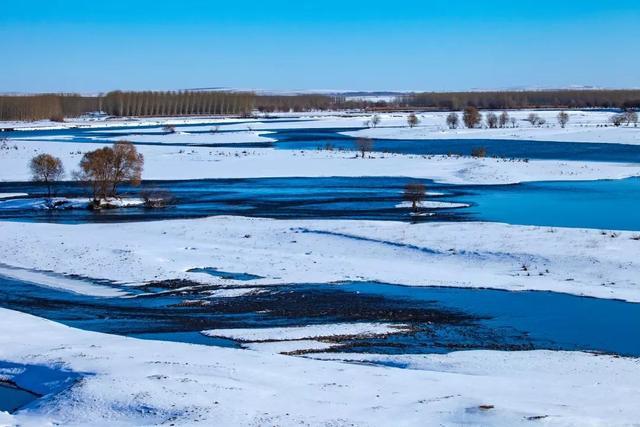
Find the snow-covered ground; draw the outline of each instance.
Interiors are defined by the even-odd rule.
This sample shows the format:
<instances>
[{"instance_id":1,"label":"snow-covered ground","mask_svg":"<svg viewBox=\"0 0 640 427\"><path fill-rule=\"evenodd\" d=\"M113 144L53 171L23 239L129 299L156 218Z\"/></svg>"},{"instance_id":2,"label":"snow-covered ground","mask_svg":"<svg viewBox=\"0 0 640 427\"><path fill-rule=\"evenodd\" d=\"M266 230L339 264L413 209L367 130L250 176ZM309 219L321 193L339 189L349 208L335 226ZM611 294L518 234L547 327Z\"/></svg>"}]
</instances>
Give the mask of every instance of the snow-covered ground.
<instances>
[{"instance_id":1,"label":"snow-covered ground","mask_svg":"<svg viewBox=\"0 0 640 427\"><path fill-rule=\"evenodd\" d=\"M88 209L92 201L92 198L72 198L54 197L50 199L42 198L35 198L23 197L29 195L21 195L21 197L13 199L7 197L0 201L0 210L7 209L56 210L54 209ZM145 200L140 198L111 198L106 200L104 199L100 201L101 205L113 208L138 207L145 205Z\"/></svg>"},{"instance_id":2,"label":"snow-covered ground","mask_svg":"<svg viewBox=\"0 0 640 427\"><path fill-rule=\"evenodd\" d=\"M322 283L345 280L367 280L409 285L434 286L487 287L514 290L546 290L640 302L640 241L637 234L626 232L603 232L596 230L517 226L494 223L432 223L416 224L368 221L308 221L257 219L237 217L213 217L204 219L115 224L62 225L58 224L0 222L0 250L5 264L133 283L163 279L187 278L205 283L245 284L200 273L186 273L189 269L207 267L264 276L251 284Z\"/></svg>"},{"instance_id":3,"label":"snow-covered ground","mask_svg":"<svg viewBox=\"0 0 640 427\"><path fill-rule=\"evenodd\" d=\"M278 150L270 148L229 148L138 146L139 151L145 155L144 179L182 179L308 176L407 176L419 178L431 178L442 182L462 184L501 184L528 181L614 179L640 175L640 167L636 164L549 160L513 161L498 159L478 159L466 157L403 155L373 153L369 159L356 159L353 152L307 151ZM347 133L354 136L372 136L378 138L471 138L490 139L494 138L623 143L640 143L640 129L632 126L604 127L613 112L570 112L571 121L565 130L554 122L558 111L536 112L547 119L549 127L536 128L523 121L530 111L519 111L510 113L519 119L517 129L466 129L448 130L445 125L446 113L425 113L419 115L422 121L418 127L410 128L406 126L406 114L381 114L381 124L377 127ZM198 130L197 126L166 135L135 135L124 138L138 142L202 144L269 142L269 130L288 128L335 128L362 127L369 116L358 115L344 116L325 114L307 114L286 122L249 120L250 123L231 124L220 127L235 132L222 132L207 134L190 134L189 130ZM28 162L36 154L49 153L61 158L68 172L75 170L83 153L102 147L103 143L79 143L63 142L69 136L58 135L42 137L34 136L8 140L5 149L0 149L0 181L29 180ZM154 118L135 120L115 120L120 125L159 125L154 131L159 131L163 123L208 123L212 118ZM232 123L238 119L218 119L220 123ZM202 130L212 129L212 125L207 124ZM103 122L87 122L94 126ZM67 126L80 123L71 121ZM112 137L113 142L122 138Z\"/></svg>"},{"instance_id":4,"label":"snow-covered ground","mask_svg":"<svg viewBox=\"0 0 640 427\"><path fill-rule=\"evenodd\" d=\"M377 127L354 131L342 132L346 135L357 137L367 137L385 139L498 139L598 143L640 144L640 127L623 125L615 128L610 122L610 118L616 113L610 112L582 111L568 111L570 120L564 129L557 122L558 111L535 111L534 113L546 120L546 124L541 126L534 126L525 120L532 111L528 110L508 111L509 115L517 120L516 127L492 129L485 128L465 129L461 123L458 129L449 129L446 123L448 112L426 113L417 113L420 124L413 128L407 126L407 114L379 114L381 121ZM498 116L502 111L493 111ZM458 112L460 120L463 116ZM485 115L488 111L480 112Z\"/></svg>"},{"instance_id":5,"label":"snow-covered ground","mask_svg":"<svg viewBox=\"0 0 640 427\"><path fill-rule=\"evenodd\" d=\"M20 197L28 196L28 194L24 193L0 193L0 199L10 199Z\"/></svg>"},{"instance_id":6,"label":"snow-covered ground","mask_svg":"<svg viewBox=\"0 0 640 427\"><path fill-rule=\"evenodd\" d=\"M118 137L106 138L114 142L124 139L133 143L157 142L171 144L219 144L223 143L227 144L240 143L271 142L276 140L266 137L269 132L253 131L221 132L208 134L194 133L190 133L187 131L179 131L181 132L172 133L160 136L156 135L136 135L124 137Z\"/></svg>"},{"instance_id":7,"label":"snow-covered ground","mask_svg":"<svg viewBox=\"0 0 640 427\"><path fill-rule=\"evenodd\" d=\"M299 425L535 425L634 425L640 417L640 360L575 352L532 351L528 352L467 351L441 355L374 355L329 353L336 335L386 334L403 325L384 323L339 324L288 328L211 330L204 333L243 340L243 350L127 338L77 330L15 311L0 309L0 378L48 395L13 416L0 411L0 425ZM479 222L410 224L397 222L280 220L234 217L215 217L203 219L111 224L61 224L0 222L0 275L97 298L126 296L126 292L91 279L105 279L131 285L163 279L188 279L207 284L225 284L225 288L211 291L212 296L231 298L257 291L247 285L349 281L375 281L414 286L489 287L510 290L544 290L640 302L640 234L625 232L521 226ZM373 154L367 159L356 158L353 152L157 146L138 146L145 157L144 179L349 176L406 176L459 184L495 184L549 180L587 180L640 176L639 164L545 160L517 161L463 157ZM570 112L570 124L563 130L554 120L558 112L536 112L549 123L538 129L523 121L529 111L509 112L518 119L516 129L447 130L444 113L423 113L419 127L407 128L405 114L383 114L378 128L349 131L349 135L382 138L465 138L541 140L640 144L640 128L609 126L610 112ZM287 128L361 128L371 115L339 116L333 113L312 113L288 123L250 121L231 125L237 118L72 119L65 123L0 123L0 127L36 128L154 126L156 132L165 124L202 124L189 130L208 130L215 126L234 131L203 134L136 135L128 138L140 142L181 143L230 143L270 141L268 131ZM72 143L66 135L8 140L0 146L0 181L29 181L28 161L43 151L62 158L68 174L75 169L84 152L102 147L103 143ZM262 276L254 280L242 282L187 270L207 267ZM65 383L42 372L42 365L55 369L61 378L81 377L72 388L57 394ZM33 203L35 199L9 200L26 194L0 193L0 204ZM302 358L277 354L307 349L328 352Z\"/></svg>"},{"instance_id":8,"label":"snow-covered ground","mask_svg":"<svg viewBox=\"0 0 640 427\"><path fill-rule=\"evenodd\" d=\"M531 425L535 422L551 425L633 425L640 416L637 403L639 399L640 365L638 360L573 352L553 352L547 351L513 352L476 351L437 355L397 357L412 368L403 369L292 357L263 352L134 339L77 330L15 311L0 309L0 361L22 365L3 373L19 384L36 365L47 365L82 375L74 386L59 394L47 395L28 408L14 415L0 412L0 425L40 426L45 425L231 425L329 426L348 425L368 426L399 425L487 425L506 426ZM45 374L37 379L43 383L50 380ZM59 381L48 385L53 390Z\"/></svg>"},{"instance_id":9,"label":"snow-covered ground","mask_svg":"<svg viewBox=\"0 0 640 427\"><path fill-rule=\"evenodd\" d=\"M529 181L615 179L640 175L640 164L546 160L515 161L502 159L447 156L426 156L373 153L368 159L356 158L354 152L324 151L311 150L307 151L277 150L272 148L225 148L137 146L145 158L143 178L149 180L227 178L362 176L394 176L422 178L430 178L441 182L457 184L503 184ZM30 180L29 161L35 154L48 153L61 158L66 170L70 172L77 169L83 153L103 147L100 143L58 143L47 141L20 141L13 140L10 144L18 149L0 150L0 181L26 181Z\"/></svg>"},{"instance_id":10,"label":"snow-covered ground","mask_svg":"<svg viewBox=\"0 0 640 427\"><path fill-rule=\"evenodd\" d=\"M380 323L334 323L325 325L310 325L294 327L281 327L249 329L218 329L202 331L203 334L208 336L228 338L239 341L248 342L282 341L329 338L339 336L370 336L383 335L396 332L407 329L406 325L399 325Z\"/></svg>"}]
</instances>

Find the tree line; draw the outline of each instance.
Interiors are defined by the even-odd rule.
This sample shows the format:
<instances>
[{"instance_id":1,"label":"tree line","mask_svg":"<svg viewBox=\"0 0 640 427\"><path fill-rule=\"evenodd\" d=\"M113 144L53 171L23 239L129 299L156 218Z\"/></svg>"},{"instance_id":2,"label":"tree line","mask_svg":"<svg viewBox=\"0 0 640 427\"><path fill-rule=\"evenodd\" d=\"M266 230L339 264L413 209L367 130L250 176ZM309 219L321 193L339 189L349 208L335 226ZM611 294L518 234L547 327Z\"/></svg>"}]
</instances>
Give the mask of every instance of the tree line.
<instances>
[{"instance_id":1,"label":"tree line","mask_svg":"<svg viewBox=\"0 0 640 427\"><path fill-rule=\"evenodd\" d=\"M421 108L448 110L460 110L466 107L471 106L481 109L512 109L535 108L640 108L640 90L549 90L545 91L501 91L479 92L459 92L439 93L435 92L413 93L399 97L397 101L398 107Z\"/></svg>"},{"instance_id":2,"label":"tree line","mask_svg":"<svg viewBox=\"0 0 640 427\"><path fill-rule=\"evenodd\" d=\"M133 92L114 91L106 94L101 100L101 111L114 116L178 116L183 115L248 114L252 111L255 100L255 94L248 92L200 91L187 91L167 92L153 91Z\"/></svg>"},{"instance_id":3,"label":"tree line","mask_svg":"<svg viewBox=\"0 0 640 427\"><path fill-rule=\"evenodd\" d=\"M83 96L75 94L43 94L22 96L12 95L0 96L0 120L35 120L48 119L61 122L64 117L74 117L91 112L101 111L114 116L165 116L229 114L236 115L248 115L255 110L265 113L289 111L301 112L319 110L341 110L358 109L362 110L407 109L460 110L470 106L481 109L556 108L606 108L635 109L640 108L640 90L555 90L549 91L459 92L439 93L435 92L406 94L388 102L380 101L350 100L340 95L314 94L280 95L257 94L252 92L210 91L113 91L99 96Z\"/></svg>"},{"instance_id":4,"label":"tree line","mask_svg":"<svg viewBox=\"0 0 640 427\"><path fill-rule=\"evenodd\" d=\"M82 96L73 94L41 94L39 95L20 96L16 95L0 95L0 120L21 120L28 121L32 120L49 119L56 121L62 121L64 117L75 117L90 112L99 110L99 97Z\"/></svg>"}]
</instances>

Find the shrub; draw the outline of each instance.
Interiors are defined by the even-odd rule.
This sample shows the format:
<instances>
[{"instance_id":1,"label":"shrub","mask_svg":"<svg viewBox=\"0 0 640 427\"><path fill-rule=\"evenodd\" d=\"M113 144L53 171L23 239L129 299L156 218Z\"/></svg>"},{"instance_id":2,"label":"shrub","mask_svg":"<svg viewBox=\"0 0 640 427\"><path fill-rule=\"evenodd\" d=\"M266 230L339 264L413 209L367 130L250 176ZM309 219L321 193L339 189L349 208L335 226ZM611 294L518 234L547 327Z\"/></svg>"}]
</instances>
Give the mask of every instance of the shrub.
<instances>
[{"instance_id":1,"label":"shrub","mask_svg":"<svg viewBox=\"0 0 640 427\"><path fill-rule=\"evenodd\" d=\"M486 121L489 128L497 128L498 126L498 117L493 113L488 113L486 116Z\"/></svg>"},{"instance_id":2,"label":"shrub","mask_svg":"<svg viewBox=\"0 0 640 427\"><path fill-rule=\"evenodd\" d=\"M135 186L140 184L144 160L143 155L138 153L134 145L127 141L119 141L111 147L106 147L85 153L80 162L80 170L76 175L77 179L86 182L91 186L94 200L105 199L110 196L117 197L117 187L125 181Z\"/></svg>"},{"instance_id":3,"label":"shrub","mask_svg":"<svg viewBox=\"0 0 640 427\"><path fill-rule=\"evenodd\" d=\"M454 129L458 127L459 123L459 117L457 113L452 112L447 116L446 121L447 124L450 129Z\"/></svg>"},{"instance_id":4,"label":"shrub","mask_svg":"<svg viewBox=\"0 0 640 427\"><path fill-rule=\"evenodd\" d=\"M486 157L487 153L487 151L485 147L473 147L471 151L471 156L475 158L482 158Z\"/></svg>"},{"instance_id":5,"label":"shrub","mask_svg":"<svg viewBox=\"0 0 640 427\"><path fill-rule=\"evenodd\" d=\"M423 183L418 182L414 183L410 183L406 184L404 191L404 199L412 203L412 209L416 212L418 208L418 204L422 202L426 196L426 187Z\"/></svg>"},{"instance_id":6,"label":"shrub","mask_svg":"<svg viewBox=\"0 0 640 427\"><path fill-rule=\"evenodd\" d=\"M412 128L418 125L419 124L419 120L417 116L415 114L411 113L407 118L407 122L410 128Z\"/></svg>"},{"instance_id":7,"label":"shrub","mask_svg":"<svg viewBox=\"0 0 640 427\"><path fill-rule=\"evenodd\" d=\"M373 147L373 141L369 138L360 138L356 140L356 146L357 150L361 153L361 157L364 158L366 153L372 151Z\"/></svg>"},{"instance_id":8,"label":"shrub","mask_svg":"<svg viewBox=\"0 0 640 427\"><path fill-rule=\"evenodd\" d=\"M482 122L482 116L479 112L477 108L470 106L464 109L463 116L463 122L467 128L474 128Z\"/></svg>"}]
</instances>

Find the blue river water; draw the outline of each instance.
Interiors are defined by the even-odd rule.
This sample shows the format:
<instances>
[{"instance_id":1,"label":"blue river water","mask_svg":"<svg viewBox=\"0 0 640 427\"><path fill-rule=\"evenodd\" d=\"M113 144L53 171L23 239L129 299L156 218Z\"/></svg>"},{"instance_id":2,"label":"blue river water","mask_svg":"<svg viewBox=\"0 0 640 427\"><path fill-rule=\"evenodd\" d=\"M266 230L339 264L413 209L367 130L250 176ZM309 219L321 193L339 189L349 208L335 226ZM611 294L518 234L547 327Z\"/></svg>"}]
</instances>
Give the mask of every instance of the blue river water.
<instances>
[{"instance_id":1,"label":"blue river water","mask_svg":"<svg viewBox=\"0 0 640 427\"><path fill-rule=\"evenodd\" d=\"M640 231L640 178L617 180L545 182L487 186L450 185L421 180L429 192L441 194L427 197L431 201L463 203L469 207L422 208L433 216L414 217L409 207L397 207L403 200L404 185L415 180L406 178L372 177L349 178L341 177L324 178L284 178L165 181L145 181L141 187L123 187L124 196L135 197L146 191L167 191L173 196L173 205L162 209L147 209L143 207L115 209L96 212L83 209L51 210L33 209L28 198L0 201L0 219L7 220L54 222L67 223L134 221L204 217L215 215L237 215L283 219L356 219L412 221L493 221L525 225L555 226ZM42 198L43 187L30 182L2 182L0 192L11 193L25 193ZM68 197L87 197L87 189L75 182L65 182L56 187L57 195Z\"/></svg>"},{"instance_id":2,"label":"blue river water","mask_svg":"<svg viewBox=\"0 0 640 427\"><path fill-rule=\"evenodd\" d=\"M521 159L548 159L640 163L640 145L622 144L561 142L526 140L496 140L480 138L476 139L435 139L429 140L373 139L373 151L425 155L445 155L449 154L470 155L474 148L484 147L488 156ZM145 145L222 147L274 147L278 149L296 150L309 149L326 149L329 145L332 149L355 150L356 139L340 133L359 129L357 128L283 128L271 131L267 136L277 142L247 143L243 144L231 143L200 143L196 144L178 143L162 143L162 136L168 134L159 126L139 126L141 127L77 128L53 130L14 131L0 133L1 138L11 138L40 137L39 139L60 143L94 143L98 142L112 143L114 137L125 139L145 131L145 135L158 135L158 141L137 142L134 144ZM236 121L223 123L207 123L176 125L176 130L196 134L209 134L212 130L192 129L198 126L216 128L216 133L234 132L234 130L226 130L225 126L242 124L253 125L257 122ZM297 120L277 119L262 122L286 124ZM67 139L52 139L52 137L67 136Z\"/></svg>"}]
</instances>

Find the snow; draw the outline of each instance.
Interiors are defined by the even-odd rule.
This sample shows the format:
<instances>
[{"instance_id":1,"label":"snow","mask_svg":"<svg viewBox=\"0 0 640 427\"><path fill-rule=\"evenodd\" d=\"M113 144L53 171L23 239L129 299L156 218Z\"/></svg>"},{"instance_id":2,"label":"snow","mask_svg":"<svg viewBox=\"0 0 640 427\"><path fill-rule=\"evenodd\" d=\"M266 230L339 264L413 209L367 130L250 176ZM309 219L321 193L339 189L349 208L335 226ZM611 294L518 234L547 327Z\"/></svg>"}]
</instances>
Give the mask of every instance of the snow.
<instances>
[{"instance_id":1,"label":"snow","mask_svg":"<svg viewBox=\"0 0 640 427\"><path fill-rule=\"evenodd\" d=\"M239 341L246 342L277 341L283 341L309 339L317 339L328 338L338 336L369 336L384 335L392 333L396 333L407 329L406 325L398 325L382 323L332 323L334 324L311 325L292 327L258 328L256 329L218 329L202 331L205 336L228 338Z\"/></svg>"},{"instance_id":2,"label":"snow","mask_svg":"<svg viewBox=\"0 0 640 427\"><path fill-rule=\"evenodd\" d=\"M469 207L469 205L464 203L447 202L437 201L421 201L416 203L416 207L421 208L435 209L442 208L458 208ZM413 206L412 202L408 201L405 201L397 204L396 205L397 208L412 208Z\"/></svg>"},{"instance_id":3,"label":"snow","mask_svg":"<svg viewBox=\"0 0 640 427\"><path fill-rule=\"evenodd\" d=\"M312 340L298 339L300 340L293 340L257 342L242 343L242 348L250 350L273 353L276 354L284 354L303 351L323 351L341 346L339 344Z\"/></svg>"},{"instance_id":4,"label":"snow","mask_svg":"<svg viewBox=\"0 0 640 427\"><path fill-rule=\"evenodd\" d=\"M356 159L353 152L276 150L272 148L234 148L138 146L138 150L145 155L144 179L162 180L179 179L287 177L366 176L402 176L433 179L441 182L457 184L504 184L531 181L566 180L617 179L640 175L640 167L636 164L549 160L514 161L502 159L447 156L426 156L373 153L369 159ZM570 111L571 121L565 130L555 123L556 111L537 111L539 115L548 119L549 127L535 128L522 121L531 111L513 111L509 113L519 119L518 129L447 129L444 122L447 113L422 113L420 126L411 129L406 126L406 114L380 114L382 121L379 127L346 133L353 136L370 136L378 138L439 138L524 139L566 141L583 141L640 144L640 128L623 126L619 128L598 126L607 122L612 112ZM269 131L288 128L359 128L370 116L360 115L341 116L313 113L294 117L292 122L250 120L246 123L233 124L237 119L215 119L218 123L230 123L222 127L226 131L210 134L192 134L188 131L198 130L200 126L166 135L138 135L111 138L114 142L123 138L139 142L176 143L232 143L270 142ZM0 181L30 180L28 163L33 156L40 153L49 153L61 158L68 172L76 169L83 153L102 147L105 143L52 143L51 139L69 139L64 135L49 137L29 137L9 140L10 145L18 149L0 150ZM211 118L199 117L195 118L154 118L135 120L120 120L113 123L126 126L151 125L160 126L166 123L204 123L202 130L212 129ZM113 125L111 121L99 123ZM98 122L91 121L90 127Z\"/></svg>"},{"instance_id":5,"label":"snow","mask_svg":"<svg viewBox=\"0 0 640 427\"><path fill-rule=\"evenodd\" d=\"M0 199L9 199L13 198L29 196L28 195L27 193L0 193Z\"/></svg>"},{"instance_id":6,"label":"snow","mask_svg":"<svg viewBox=\"0 0 640 427\"><path fill-rule=\"evenodd\" d=\"M276 140L263 136L269 134L269 132L246 131L228 132L221 132L205 134L195 133L190 133L187 131L172 133L160 136L156 135L136 135L111 137L106 139L114 142L125 140L136 143L157 142L169 144L222 144L267 142L273 142ZM104 140L104 137L95 137L95 139Z\"/></svg>"},{"instance_id":7,"label":"snow","mask_svg":"<svg viewBox=\"0 0 640 427\"><path fill-rule=\"evenodd\" d=\"M460 128L456 129L449 129L446 124L446 117L450 112L421 113L417 114L421 124L413 128L407 127L407 114L380 114L381 124L375 128L343 132L343 134L355 137L367 137L385 139L495 139L570 142L599 143L640 144L640 127L626 126L614 127L609 121L610 117L617 113L610 112L588 111L568 111L570 121L564 129L557 122L558 111L548 111L517 110L507 112L518 120L516 128L490 129L481 128L473 129ZM525 121L526 117L532 112L545 119L547 123L540 127L536 127ZM490 112L482 110L482 115ZM498 116L502 111L494 111ZM461 113L457 112L461 120Z\"/></svg>"},{"instance_id":8,"label":"snow","mask_svg":"<svg viewBox=\"0 0 640 427\"><path fill-rule=\"evenodd\" d=\"M137 146L145 158L143 178L149 180L228 178L359 176L408 177L433 179L440 182L459 184L504 184L530 181L567 180L617 179L640 175L640 166L636 164L546 160L524 162L490 158L377 154L365 159L355 158L354 153L322 151L293 151L268 148L253 148L249 149L229 148ZM18 150L0 150L0 181L27 181L31 179L28 164L33 155L48 153L61 158L67 172L76 169L84 152L102 148L104 144L80 143L52 143L48 141L23 141L13 140Z\"/></svg>"},{"instance_id":9,"label":"snow","mask_svg":"<svg viewBox=\"0 0 640 427\"><path fill-rule=\"evenodd\" d=\"M323 283L347 280L361 280L420 286L488 287L511 290L544 290L640 302L640 241L633 239L638 234L629 232L602 233L598 230L520 226L492 223L470 222L413 224L397 222L322 220L278 220L236 217L213 217L204 219L110 224L56 224L0 222L0 250L7 265L108 279L129 283L181 278L193 280L193 275L186 270L212 264L221 271L244 271L265 277L251 282L254 286L291 283ZM245 284L206 275L198 275L198 282L216 284Z\"/></svg>"},{"instance_id":10,"label":"snow","mask_svg":"<svg viewBox=\"0 0 640 427\"><path fill-rule=\"evenodd\" d=\"M295 327L204 330L204 334L242 340L244 350L128 338L78 330L15 311L0 308L0 377L47 395L13 415L0 412L0 425L281 425L483 425L512 426L539 423L558 425L631 425L640 419L640 360L575 352L532 351L522 352L470 351L438 355L388 355L332 353L332 336L394 333L405 325L385 323L326 324ZM231 298L261 291L242 282L187 272L193 268L208 266L263 276L251 282L255 286L363 281L419 286L489 287L514 291L543 290L640 302L640 242L636 233L523 226L476 222L412 224L382 221L277 220L236 217L215 217L201 219L109 224L63 224L0 222L0 275L60 290L98 297L125 297L129 293L89 277L132 284L165 279L188 279L226 287L210 291L211 296ZM363 160L348 152L157 146L138 146L145 157L144 179L349 176L394 176L424 178L455 184L501 184L527 181L613 179L640 175L639 164L539 160L521 161L375 153ZM558 111L538 112L550 124L536 129L521 121L529 111L509 112L520 120L516 129L446 130L444 113L420 113L421 125L411 129L406 126L406 114L382 114L380 127L355 131L371 116L358 115L339 117L333 113L304 114L292 123L258 122L230 124L237 119L214 118L74 119L66 123L1 123L0 127L42 128L140 126L189 123L201 126L163 136L139 135L125 138L141 142L182 143L269 142L268 132L278 129L323 127L354 128L349 135L382 138L483 138L640 144L640 128L602 126L613 112L573 112L566 130L554 123ZM0 149L0 181L29 181L28 160L44 151L62 158L68 172L75 170L83 153L105 144L45 141L70 138L63 136L12 139L10 149ZM0 193L0 207L43 208L43 200L17 193ZM193 134L188 131L212 129L212 119L231 132ZM452 202L424 201L424 208L463 207ZM327 351L301 357L281 355L301 350ZM85 207L89 199L63 199L71 206ZM115 200L121 206L142 204L142 200Z\"/></svg>"},{"instance_id":11,"label":"snow","mask_svg":"<svg viewBox=\"0 0 640 427\"><path fill-rule=\"evenodd\" d=\"M529 351L524 352L469 351L444 355L396 356L409 361L411 370L286 356L264 352L135 339L78 330L18 312L0 309L0 360L29 366L44 365L79 373L83 379L61 394L48 395L13 415L2 413L4 423L26 425L149 425L153 424L200 425L357 425L361 426L404 425L424 425L426 419L433 425L458 425L462 424L506 426L531 425L530 417L546 417L539 422L556 425L632 425L640 416L638 407L640 374L639 360L574 352ZM491 409L481 410L481 405L491 405ZM344 355L356 359L358 355Z\"/></svg>"},{"instance_id":12,"label":"snow","mask_svg":"<svg viewBox=\"0 0 640 427\"><path fill-rule=\"evenodd\" d=\"M0 201L0 210L6 209L37 210L64 209L88 209L92 199L90 198L67 198L55 197L50 199L42 198L23 198ZM108 205L114 208L119 208L141 206L146 202L140 198L127 198L121 199L115 198L106 200L101 200L101 205Z\"/></svg>"}]
</instances>

